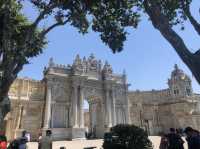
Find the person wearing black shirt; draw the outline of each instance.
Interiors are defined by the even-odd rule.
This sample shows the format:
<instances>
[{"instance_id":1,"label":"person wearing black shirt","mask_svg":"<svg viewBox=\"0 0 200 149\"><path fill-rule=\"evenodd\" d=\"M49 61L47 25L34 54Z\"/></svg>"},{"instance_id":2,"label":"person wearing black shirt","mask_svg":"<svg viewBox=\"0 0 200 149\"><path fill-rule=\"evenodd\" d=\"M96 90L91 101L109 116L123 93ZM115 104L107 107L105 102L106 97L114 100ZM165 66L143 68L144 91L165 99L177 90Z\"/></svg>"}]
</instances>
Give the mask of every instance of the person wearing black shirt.
<instances>
[{"instance_id":1,"label":"person wearing black shirt","mask_svg":"<svg viewBox=\"0 0 200 149\"><path fill-rule=\"evenodd\" d=\"M185 131L183 132L186 134L187 138L186 139L188 143L188 149L200 149L200 133L196 130L191 127L186 127Z\"/></svg>"},{"instance_id":2,"label":"person wearing black shirt","mask_svg":"<svg viewBox=\"0 0 200 149\"><path fill-rule=\"evenodd\" d=\"M169 144L169 145L168 149L184 149L183 145L184 143L184 142L181 137L181 136L177 134L174 128L170 128L170 132L167 136Z\"/></svg>"}]
</instances>

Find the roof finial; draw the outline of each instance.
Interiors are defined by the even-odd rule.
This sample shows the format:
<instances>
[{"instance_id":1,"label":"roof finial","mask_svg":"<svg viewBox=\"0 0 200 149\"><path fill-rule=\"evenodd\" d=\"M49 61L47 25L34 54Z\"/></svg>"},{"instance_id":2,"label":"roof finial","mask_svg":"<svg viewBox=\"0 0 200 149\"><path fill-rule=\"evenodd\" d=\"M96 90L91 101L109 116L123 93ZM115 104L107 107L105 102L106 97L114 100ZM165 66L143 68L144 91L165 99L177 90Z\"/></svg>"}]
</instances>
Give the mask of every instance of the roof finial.
<instances>
[{"instance_id":1,"label":"roof finial","mask_svg":"<svg viewBox=\"0 0 200 149\"><path fill-rule=\"evenodd\" d=\"M127 70L123 69L123 75L126 76L126 71Z\"/></svg>"},{"instance_id":2,"label":"roof finial","mask_svg":"<svg viewBox=\"0 0 200 149\"><path fill-rule=\"evenodd\" d=\"M55 64L52 57L49 59L49 67L53 67Z\"/></svg>"},{"instance_id":3,"label":"roof finial","mask_svg":"<svg viewBox=\"0 0 200 149\"><path fill-rule=\"evenodd\" d=\"M177 69L178 71L178 65L176 63L174 67L176 71Z\"/></svg>"}]
</instances>

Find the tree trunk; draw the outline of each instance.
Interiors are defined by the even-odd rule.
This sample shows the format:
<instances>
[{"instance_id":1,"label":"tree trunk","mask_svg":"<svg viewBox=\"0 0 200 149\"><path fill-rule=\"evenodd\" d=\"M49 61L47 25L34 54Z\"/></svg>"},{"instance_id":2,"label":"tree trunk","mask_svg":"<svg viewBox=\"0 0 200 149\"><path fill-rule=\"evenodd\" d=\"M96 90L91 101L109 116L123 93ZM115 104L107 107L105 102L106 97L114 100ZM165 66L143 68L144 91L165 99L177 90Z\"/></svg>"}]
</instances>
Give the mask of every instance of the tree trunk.
<instances>
[{"instance_id":1,"label":"tree trunk","mask_svg":"<svg viewBox=\"0 0 200 149\"><path fill-rule=\"evenodd\" d=\"M157 5L154 0L145 0L143 4L144 4L145 9L151 20L153 25L156 29L160 31L160 32L163 36L172 46L175 50L179 56L192 72L192 73L200 85L200 56L199 51L195 54L191 53L180 36L173 30L171 25L169 24L169 20L163 15L161 11Z\"/></svg>"},{"instance_id":2,"label":"tree trunk","mask_svg":"<svg viewBox=\"0 0 200 149\"><path fill-rule=\"evenodd\" d=\"M1 72L3 70L4 73L0 77L0 130L2 130L3 124L4 119L7 114L10 110L10 101L8 95L9 90L13 82L16 78L18 73L22 68L23 65L17 65L20 66L16 68L18 68L17 71L13 71L13 65L6 65L6 67L3 67L0 65L1 69L2 67ZM15 68L14 70L16 70Z\"/></svg>"},{"instance_id":3,"label":"tree trunk","mask_svg":"<svg viewBox=\"0 0 200 149\"><path fill-rule=\"evenodd\" d=\"M4 124L3 126L4 119L8 112L10 112L10 100L8 96L8 94L10 87L15 79L17 77L13 77L12 73L10 73L6 75L3 75L3 77L1 77L0 88L0 130L1 130L5 129L3 128Z\"/></svg>"},{"instance_id":4,"label":"tree trunk","mask_svg":"<svg viewBox=\"0 0 200 149\"><path fill-rule=\"evenodd\" d=\"M2 102L0 102L0 130L4 130L4 127L3 129L4 125L4 119L7 114L10 110L10 101L8 97L9 96L5 97L2 99Z\"/></svg>"}]
</instances>

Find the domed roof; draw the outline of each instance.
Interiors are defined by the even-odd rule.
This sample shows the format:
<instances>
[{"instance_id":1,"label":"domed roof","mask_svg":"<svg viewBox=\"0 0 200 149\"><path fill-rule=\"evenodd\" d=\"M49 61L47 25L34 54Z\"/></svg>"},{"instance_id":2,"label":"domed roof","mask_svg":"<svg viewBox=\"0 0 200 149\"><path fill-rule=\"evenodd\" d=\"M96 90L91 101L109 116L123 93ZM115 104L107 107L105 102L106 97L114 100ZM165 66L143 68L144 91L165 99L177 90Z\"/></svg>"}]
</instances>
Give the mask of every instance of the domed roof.
<instances>
[{"instance_id":1,"label":"domed roof","mask_svg":"<svg viewBox=\"0 0 200 149\"><path fill-rule=\"evenodd\" d=\"M171 79L174 78L175 79L186 80L190 80L189 76L186 75L183 71L184 70L179 69L177 64L175 64L174 69L171 74Z\"/></svg>"}]
</instances>

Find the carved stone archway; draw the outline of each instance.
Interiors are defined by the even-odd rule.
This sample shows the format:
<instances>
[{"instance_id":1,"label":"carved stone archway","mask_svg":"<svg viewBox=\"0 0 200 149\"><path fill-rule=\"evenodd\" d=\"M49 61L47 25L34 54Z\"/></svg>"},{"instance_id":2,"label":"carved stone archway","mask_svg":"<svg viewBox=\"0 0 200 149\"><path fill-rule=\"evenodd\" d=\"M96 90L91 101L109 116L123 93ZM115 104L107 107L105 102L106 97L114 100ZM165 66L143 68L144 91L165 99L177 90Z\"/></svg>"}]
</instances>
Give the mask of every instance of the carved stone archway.
<instances>
[{"instance_id":1,"label":"carved stone archway","mask_svg":"<svg viewBox=\"0 0 200 149\"><path fill-rule=\"evenodd\" d=\"M117 75L113 73L111 66L106 62L103 68L101 68L101 62L96 60L92 54L86 61L86 58L81 59L77 56L72 66L65 66L55 65L52 59L50 60L49 67L45 69L44 76L44 80L46 88L46 98L44 122L44 130L49 129L53 130L54 138L58 139L65 138L70 139L85 138L84 115L84 109L83 105L84 99L87 99L91 107L90 112L92 120L91 127L95 132L95 136L99 138L103 137L104 132L109 131L110 128L118 123L129 123L129 111L127 93L128 88L127 87L125 74L121 75Z\"/></svg>"}]
</instances>

